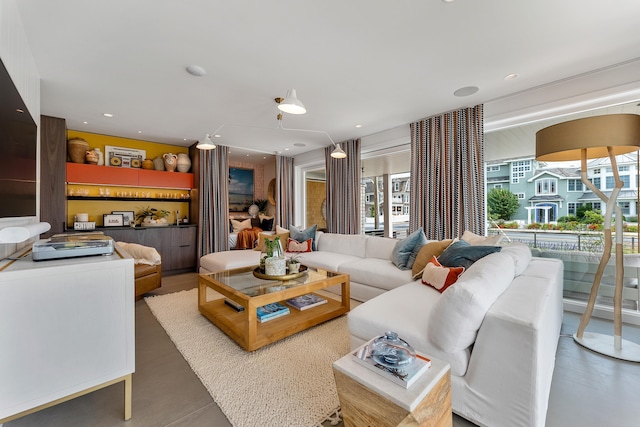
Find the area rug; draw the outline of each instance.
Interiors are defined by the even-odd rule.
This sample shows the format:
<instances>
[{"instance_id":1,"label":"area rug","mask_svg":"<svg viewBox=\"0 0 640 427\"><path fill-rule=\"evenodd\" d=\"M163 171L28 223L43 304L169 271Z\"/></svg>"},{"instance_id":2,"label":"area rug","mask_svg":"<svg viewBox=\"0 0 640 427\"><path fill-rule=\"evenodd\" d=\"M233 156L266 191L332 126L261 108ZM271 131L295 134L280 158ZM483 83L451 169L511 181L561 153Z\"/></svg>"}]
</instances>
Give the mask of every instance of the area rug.
<instances>
[{"instance_id":1,"label":"area rug","mask_svg":"<svg viewBox=\"0 0 640 427\"><path fill-rule=\"evenodd\" d=\"M200 314L197 308L197 289L175 293L145 298L147 304L183 356L231 423L236 427L273 426L290 426L305 427L320 426L328 419L334 426L339 420L339 403L331 364L349 351L349 339L345 315L250 353L243 349Z\"/></svg>"}]
</instances>

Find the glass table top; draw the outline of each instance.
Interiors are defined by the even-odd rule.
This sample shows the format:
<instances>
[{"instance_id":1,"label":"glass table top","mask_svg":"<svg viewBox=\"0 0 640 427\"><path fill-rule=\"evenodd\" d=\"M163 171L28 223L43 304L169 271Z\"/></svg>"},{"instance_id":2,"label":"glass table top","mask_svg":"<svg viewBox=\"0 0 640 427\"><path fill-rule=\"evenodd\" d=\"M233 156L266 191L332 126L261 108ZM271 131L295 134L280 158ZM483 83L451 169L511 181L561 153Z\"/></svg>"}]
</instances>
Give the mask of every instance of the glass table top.
<instances>
[{"instance_id":1,"label":"glass table top","mask_svg":"<svg viewBox=\"0 0 640 427\"><path fill-rule=\"evenodd\" d=\"M256 267L249 267L238 269L215 273L209 273L203 275L234 289L250 297L252 297L280 291L294 287L308 284L320 281L341 275L330 271L308 267L305 273L297 278L288 280L261 279L254 276L253 272Z\"/></svg>"}]
</instances>

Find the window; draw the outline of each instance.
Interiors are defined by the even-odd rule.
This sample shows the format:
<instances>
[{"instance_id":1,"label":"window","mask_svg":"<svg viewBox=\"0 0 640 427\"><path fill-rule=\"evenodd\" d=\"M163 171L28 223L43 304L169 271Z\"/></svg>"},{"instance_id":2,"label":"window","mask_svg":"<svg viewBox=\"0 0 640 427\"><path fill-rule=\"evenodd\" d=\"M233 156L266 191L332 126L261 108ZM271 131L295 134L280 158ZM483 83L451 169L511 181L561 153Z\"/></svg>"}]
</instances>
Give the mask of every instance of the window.
<instances>
[{"instance_id":1,"label":"window","mask_svg":"<svg viewBox=\"0 0 640 427\"><path fill-rule=\"evenodd\" d=\"M573 215L575 216L577 211L578 203L570 202L568 203L567 204L567 214L569 215Z\"/></svg>"},{"instance_id":2,"label":"window","mask_svg":"<svg viewBox=\"0 0 640 427\"><path fill-rule=\"evenodd\" d=\"M524 200L526 197L526 193L516 193L519 200Z\"/></svg>"},{"instance_id":3,"label":"window","mask_svg":"<svg viewBox=\"0 0 640 427\"><path fill-rule=\"evenodd\" d=\"M599 177L595 177L593 178L589 178L589 181L593 183L594 186L598 189L602 188L601 187L601 178Z\"/></svg>"},{"instance_id":4,"label":"window","mask_svg":"<svg viewBox=\"0 0 640 427\"><path fill-rule=\"evenodd\" d=\"M400 185L398 181L394 181L393 184L393 191L395 192L399 191Z\"/></svg>"},{"instance_id":5,"label":"window","mask_svg":"<svg viewBox=\"0 0 640 427\"><path fill-rule=\"evenodd\" d=\"M619 206L623 215L629 215L630 213L630 207L631 203L628 201L624 201L622 202L618 202L618 206Z\"/></svg>"},{"instance_id":6,"label":"window","mask_svg":"<svg viewBox=\"0 0 640 427\"><path fill-rule=\"evenodd\" d=\"M593 169L593 174L599 174L601 173L601 169L599 168L595 169Z\"/></svg>"},{"instance_id":7,"label":"window","mask_svg":"<svg viewBox=\"0 0 640 427\"><path fill-rule=\"evenodd\" d=\"M494 187L492 188L496 188L500 189L502 188L502 184L494 184Z\"/></svg>"},{"instance_id":8,"label":"window","mask_svg":"<svg viewBox=\"0 0 640 427\"><path fill-rule=\"evenodd\" d=\"M568 185L568 191L571 192L580 192L584 191L583 188L582 181L579 179L570 179L567 181Z\"/></svg>"},{"instance_id":9,"label":"window","mask_svg":"<svg viewBox=\"0 0 640 427\"><path fill-rule=\"evenodd\" d=\"M403 206L403 215L409 215L409 206Z\"/></svg>"},{"instance_id":10,"label":"window","mask_svg":"<svg viewBox=\"0 0 640 427\"><path fill-rule=\"evenodd\" d=\"M403 202L405 203L409 203L410 201L410 196L409 194L405 194L404 196L403 194Z\"/></svg>"},{"instance_id":11,"label":"window","mask_svg":"<svg viewBox=\"0 0 640 427\"><path fill-rule=\"evenodd\" d=\"M499 165L497 166L487 166L487 172L498 172L500 171L500 167Z\"/></svg>"},{"instance_id":12,"label":"window","mask_svg":"<svg viewBox=\"0 0 640 427\"><path fill-rule=\"evenodd\" d=\"M627 172L631 169L629 169L629 165L622 165L618 167L619 172Z\"/></svg>"},{"instance_id":13,"label":"window","mask_svg":"<svg viewBox=\"0 0 640 427\"><path fill-rule=\"evenodd\" d=\"M614 176L607 176L606 179L606 189L613 189L615 186ZM623 183L623 188L630 188L630 176L628 175L622 175L621 174L620 179Z\"/></svg>"},{"instance_id":14,"label":"window","mask_svg":"<svg viewBox=\"0 0 640 427\"><path fill-rule=\"evenodd\" d=\"M536 181L536 195L553 195L557 194L557 179L549 178L541 179Z\"/></svg>"},{"instance_id":15,"label":"window","mask_svg":"<svg viewBox=\"0 0 640 427\"><path fill-rule=\"evenodd\" d=\"M512 178L511 183L514 184L518 184L519 182L519 178Z\"/></svg>"},{"instance_id":16,"label":"window","mask_svg":"<svg viewBox=\"0 0 640 427\"><path fill-rule=\"evenodd\" d=\"M524 178L526 173L531 171L531 160L525 160L523 161L515 161L511 163L511 175L513 183L518 183L520 178ZM513 181L518 178L518 181Z\"/></svg>"},{"instance_id":17,"label":"window","mask_svg":"<svg viewBox=\"0 0 640 427\"><path fill-rule=\"evenodd\" d=\"M375 199L374 198L374 194L367 194L366 197L366 202L369 203L373 203Z\"/></svg>"}]
</instances>

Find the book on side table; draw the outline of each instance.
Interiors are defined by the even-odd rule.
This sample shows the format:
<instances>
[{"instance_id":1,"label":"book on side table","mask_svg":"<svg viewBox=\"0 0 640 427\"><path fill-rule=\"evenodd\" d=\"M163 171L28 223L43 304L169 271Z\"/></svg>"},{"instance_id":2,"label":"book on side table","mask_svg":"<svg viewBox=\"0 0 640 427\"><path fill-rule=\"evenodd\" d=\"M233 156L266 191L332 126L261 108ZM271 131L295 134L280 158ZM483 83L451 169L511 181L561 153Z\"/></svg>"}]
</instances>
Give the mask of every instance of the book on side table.
<instances>
[{"instance_id":1,"label":"book on side table","mask_svg":"<svg viewBox=\"0 0 640 427\"><path fill-rule=\"evenodd\" d=\"M416 357L412 363L401 371L398 371L387 367L377 362L372 358L370 349L372 341L360 347L352 354L355 361L363 366L376 373L405 388L409 388L412 384L426 372L431 365L431 360L422 354L416 353Z\"/></svg>"},{"instance_id":2,"label":"book on side table","mask_svg":"<svg viewBox=\"0 0 640 427\"><path fill-rule=\"evenodd\" d=\"M262 323L290 314L290 309L282 304L276 302L262 306L257 308L257 320Z\"/></svg>"},{"instance_id":3,"label":"book on side table","mask_svg":"<svg viewBox=\"0 0 640 427\"><path fill-rule=\"evenodd\" d=\"M286 300L286 303L292 307L299 310L304 310L321 305L327 303L327 300L318 296L318 295L310 293L300 296Z\"/></svg>"}]
</instances>

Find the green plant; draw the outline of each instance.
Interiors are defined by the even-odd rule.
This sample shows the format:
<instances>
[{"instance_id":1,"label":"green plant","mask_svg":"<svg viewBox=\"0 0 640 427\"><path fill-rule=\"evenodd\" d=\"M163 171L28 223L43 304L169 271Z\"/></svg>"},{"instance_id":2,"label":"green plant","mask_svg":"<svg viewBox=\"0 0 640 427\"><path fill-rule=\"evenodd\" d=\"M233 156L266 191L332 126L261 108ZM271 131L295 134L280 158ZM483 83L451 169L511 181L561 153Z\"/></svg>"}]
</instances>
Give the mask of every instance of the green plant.
<instances>
[{"instance_id":1,"label":"green plant","mask_svg":"<svg viewBox=\"0 0 640 427\"><path fill-rule=\"evenodd\" d=\"M253 203L258 206L259 212L265 215L268 204L268 200L266 199L255 199Z\"/></svg>"},{"instance_id":2,"label":"green plant","mask_svg":"<svg viewBox=\"0 0 640 427\"><path fill-rule=\"evenodd\" d=\"M301 258L300 254L294 254L290 256L289 256L287 260L287 263L290 264L297 264L301 263Z\"/></svg>"},{"instance_id":3,"label":"green plant","mask_svg":"<svg viewBox=\"0 0 640 427\"><path fill-rule=\"evenodd\" d=\"M581 222L585 224L601 225L604 221L604 217L603 216L599 211L595 210L587 210L589 211L585 211L582 219Z\"/></svg>"},{"instance_id":4,"label":"green plant","mask_svg":"<svg viewBox=\"0 0 640 427\"><path fill-rule=\"evenodd\" d=\"M512 215L516 213L519 207L519 204L517 195L505 189L499 188L492 188L487 195L487 208L490 216L496 215L499 219L509 220Z\"/></svg>"}]
</instances>

